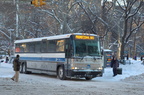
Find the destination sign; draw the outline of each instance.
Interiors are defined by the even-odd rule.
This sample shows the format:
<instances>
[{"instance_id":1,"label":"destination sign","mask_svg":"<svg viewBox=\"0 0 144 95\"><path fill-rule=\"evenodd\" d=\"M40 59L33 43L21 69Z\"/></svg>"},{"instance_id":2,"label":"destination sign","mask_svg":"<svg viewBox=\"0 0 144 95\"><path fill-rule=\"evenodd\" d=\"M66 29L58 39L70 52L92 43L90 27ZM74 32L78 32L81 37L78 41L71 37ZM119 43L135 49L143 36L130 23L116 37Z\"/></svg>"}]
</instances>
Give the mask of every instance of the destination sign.
<instances>
[{"instance_id":1,"label":"destination sign","mask_svg":"<svg viewBox=\"0 0 144 95\"><path fill-rule=\"evenodd\" d=\"M75 39L85 39L94 40L94 36L89 36L81 35L77 35L76 34Z\"/></svg>"}]
</instances>

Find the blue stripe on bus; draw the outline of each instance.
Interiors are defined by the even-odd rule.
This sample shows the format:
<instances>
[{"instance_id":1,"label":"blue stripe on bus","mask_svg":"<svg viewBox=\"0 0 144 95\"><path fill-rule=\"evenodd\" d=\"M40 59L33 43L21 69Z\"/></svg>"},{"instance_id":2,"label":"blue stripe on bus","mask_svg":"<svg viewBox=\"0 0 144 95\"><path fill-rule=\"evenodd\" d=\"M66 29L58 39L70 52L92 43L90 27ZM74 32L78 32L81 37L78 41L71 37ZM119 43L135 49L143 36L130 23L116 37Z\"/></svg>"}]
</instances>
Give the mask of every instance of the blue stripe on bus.
<instances>
[{"instance_id":1,"label":"blue stripe on bus","mask_svg":"<svg viewBox=\"0 0 144 95\"><path fill-rule=\"evenodd\" d=\"M20 57L20 60L24 60L35 61L57 61L62 62L60 61L65 61L65 58L51 58L39 57Z\"/></svg>"}]
</instances>

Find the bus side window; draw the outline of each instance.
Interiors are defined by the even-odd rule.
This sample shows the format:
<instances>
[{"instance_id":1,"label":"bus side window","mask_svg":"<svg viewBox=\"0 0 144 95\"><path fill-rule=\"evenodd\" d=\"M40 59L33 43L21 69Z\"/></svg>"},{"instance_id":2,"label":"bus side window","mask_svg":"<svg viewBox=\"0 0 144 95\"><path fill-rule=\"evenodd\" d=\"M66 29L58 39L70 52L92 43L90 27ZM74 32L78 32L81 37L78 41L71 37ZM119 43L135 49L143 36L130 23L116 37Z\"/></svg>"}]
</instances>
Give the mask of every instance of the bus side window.
<instances>
[{"instance_id":1,"label":"bus side window","mask_svg":"<svg viewBox=\"0 0 144 95\"><path fill-rule=\"evenodd\" d=\"M56 52L56 41L54 40L49 40L48 43L48 52Z\"/></svg>"},{"instance_id":2,"label":"bus side window","mask_svg":"<svg viewBox=\"0 0 144 95\"><path fill-rule=\"evenodd\" d=\"M27 44L29 45L29 50L27 51L32 52L36 51L35 50L35 47L34 49L35 45L36 44L32 43Z\"/></svg>"},{"instance_id":3,"label":"bus side window","mask_svg":"<svg viewBox=\"0 0 144 95\"><path fill-rule=\"evenodd\" d=\"M20 52L20 44L16 44L15 48L15 52Z\"/></svg>"},{"instance_id":4,"label":"bus side window","mask_svg":"<svg viewBox=\"0 0 144 95\"><path fill-rule=\"evenodd\" d=\"M24 43L20 45L20 52L25 52L26 46L26 44Z\"/></svg>"},{"instance_id":5,"label":"bus side window","mask_svg":"<svg viewBox=\"0 0 144 95\"><path fill-rule=\"evenodd\" d=\"M64 40L57 40L56 49L57 52L64 52Z\"/></svg>"},{"instance_id":6,"label":"bus side window","mask_svg":"<svg viewBox=\"0 0 144 95\"><path fill-rule=\"evenodd\" d=\"M41 52L47 52L47 40L45 40L41 42Z\"/></svg>"},{"instance_id":7,"label":"bus side window","mask_svg":"<svg viewBox=\"0 0 144 95\"><path fill-rule=\"evenodd\" d=\"M39 53L40 51L40 46L41 48L40 42L35 42L35 52Z\"/></svg>"}]
</instances>

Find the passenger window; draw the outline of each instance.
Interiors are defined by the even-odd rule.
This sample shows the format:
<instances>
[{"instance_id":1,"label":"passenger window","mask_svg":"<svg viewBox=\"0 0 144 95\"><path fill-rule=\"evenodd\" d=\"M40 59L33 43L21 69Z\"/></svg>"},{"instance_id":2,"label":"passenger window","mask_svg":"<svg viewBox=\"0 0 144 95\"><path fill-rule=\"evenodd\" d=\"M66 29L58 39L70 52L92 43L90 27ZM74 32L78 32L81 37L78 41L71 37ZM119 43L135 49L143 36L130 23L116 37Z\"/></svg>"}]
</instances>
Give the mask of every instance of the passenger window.
<instances>
[{"instance_id":1,"label":"passenger window","mask_svg":"<svg viewBox=\"0 0 144 95\"><path fill-rule=\"evenodd\" d=\"M40 42L35 42L35 52L39 53L40 51L40 46L41 46Z\"/></svg>"},{"instance_id":2,"label":"passenger window","mask_svg":"<svg viewBox=\"0 0 144 95\"><path fill-rule=\"evenodd\" d=\"M64 50L64 40L57 40L56 49L57 52L63 52Z\"/></svg>"},{"instance_id":3,"label":"passenger window","mask_svg":"<svg viewBox=\"0 0 144 95\"><path fill-rule=\"evenodd\" d=\"M48 45L48 52L56 52L56 41L54 40L49 40Z\"/></svg>"},{"instance_id":4,"label":"passenger window","mask_svg":"<svg viewBox=\"0 0 144 95\"><path fill-rule=\"evenodd\" d=\"M29 50L27 51L32 52L36 51L35 50L35 48L33 47L35 47L34 43L29 43L28 46L29 46Z\"/></svg>"},{"instance_id":5,"label":"passenger window","mask_svg":"<svg viewBox=\"0 0 144 95\"><path fill-rule=\"evenodd\" d=\"M43 40L45 41L42 41L41 46L41 52L47 52L47 41Z\"/></svg>"},{"instance_id":6,"label":"passenger window","mask_svg":"<svg viewBox=\"0 0 144 95\"><path fill-rule=\"evenodd\" d=\"M16 44L15 48L15 52L20 52L21 50L20 49L20 45L18 44Z\"/></svg>"},{"instance_id":7,"label":"passenger window","mask_svg":"<svg viewBox=\"0 0 144 95\"><path fill-rule=\"evenodd\" d=\"M20 45L20 52L27 52L26 44L24 43Z\"/></svg>"}]
</instances>

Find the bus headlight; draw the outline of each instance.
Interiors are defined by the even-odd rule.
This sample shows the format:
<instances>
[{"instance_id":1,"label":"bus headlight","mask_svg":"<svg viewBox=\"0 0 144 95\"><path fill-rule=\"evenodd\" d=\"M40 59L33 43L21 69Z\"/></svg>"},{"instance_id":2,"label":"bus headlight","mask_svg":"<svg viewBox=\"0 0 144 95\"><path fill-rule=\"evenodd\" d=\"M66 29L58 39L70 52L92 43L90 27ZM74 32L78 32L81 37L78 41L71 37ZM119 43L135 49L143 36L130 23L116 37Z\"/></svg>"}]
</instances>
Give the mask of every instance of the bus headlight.
<instances>
[{"instance_id":1,"label":"bus headlight","mask_svg":"<svg viewBox=\"0 0 144 95\"><path fill-rule=\"evenodd\" d=\"M78 69L78 67L71 67L71 69Z\"/></svg>"},{"instance_id":2,"label":"bus headlight","mask_svg":"<svg viewBox=\"0 0 144 95\"><path fill-rule=\"evenodd\" d=\"M100 67L97 69L101 70L104 68Z\"/></svg>"}]
</instances>

